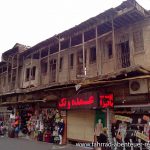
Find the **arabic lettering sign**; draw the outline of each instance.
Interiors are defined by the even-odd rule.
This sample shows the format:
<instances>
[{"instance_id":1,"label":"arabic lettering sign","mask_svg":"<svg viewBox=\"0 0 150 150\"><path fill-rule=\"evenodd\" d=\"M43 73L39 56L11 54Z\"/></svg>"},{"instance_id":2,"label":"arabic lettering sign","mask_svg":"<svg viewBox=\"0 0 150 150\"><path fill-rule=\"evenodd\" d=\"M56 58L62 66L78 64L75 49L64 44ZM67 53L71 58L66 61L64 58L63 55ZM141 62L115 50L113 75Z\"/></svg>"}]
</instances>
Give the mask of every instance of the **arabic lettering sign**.
<instances>
[{"instance_id":1,"label":"arabic lettering sign","mask_svg":"<svg viewBox=\"0 0 150 150\"><path fill-rule=\"evenodd\" d=\"M62 98L59 103L59 108L63 109L67 109L80 108L78 107L83 108L85 107L88 108L86 107L90 108L98 106L96 104L96 98L94 96L90 96L89 98L88 96L88 99L80 97L78 97L70 99L68 98L69 99L65 98Z\"/></svg>"},{"instance_id":2,"label":"arabic lettering sign","mask_svg":"<svg viewBox=\"0 0 150 150\"><path fill-rule=\"evenodd\" d=\"M114 106L113 99L113 95L111 94L107 95L103 95L99 96L97 95L99 94L91 92L89 93L83 93L79 95L72 98L62 98L59 103L58 106L61 109L66 109L83 108L98 108L98 103L101 108L105 108L112 107Z\"/></svg>"},{"instance_id":3,"label":"arabic lettering sign","mask_svg":"<svg viewBox=\"0 0 150 150\"><path fill-rule=\"evenodd\" d=\"M114 101L113 94L109 94L105 95L100 95L100 107L104 108L113 107L114 105Z\"/></svg>"}]
</instances>

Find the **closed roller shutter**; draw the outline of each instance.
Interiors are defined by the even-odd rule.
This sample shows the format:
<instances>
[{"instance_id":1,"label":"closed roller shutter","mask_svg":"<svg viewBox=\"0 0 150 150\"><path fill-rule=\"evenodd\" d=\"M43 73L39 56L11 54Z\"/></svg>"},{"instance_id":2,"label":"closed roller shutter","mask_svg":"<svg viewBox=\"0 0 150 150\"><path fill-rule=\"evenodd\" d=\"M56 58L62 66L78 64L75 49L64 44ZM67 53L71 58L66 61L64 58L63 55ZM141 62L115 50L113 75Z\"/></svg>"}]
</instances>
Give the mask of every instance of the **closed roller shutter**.
<instances>
[{"instance_id":1,"label":"closed roller shutter","mask_svg":"<svg viewBox=\"0 0 150 150\"><path fill-rule=\"evenodd\" d=\"M67 135L68 139L82 140L85 141L94 141L94 127L95 115L95 111L93 110L70 110L72 111L68 111L67 120Z\"/></svg>"}]
</instances>

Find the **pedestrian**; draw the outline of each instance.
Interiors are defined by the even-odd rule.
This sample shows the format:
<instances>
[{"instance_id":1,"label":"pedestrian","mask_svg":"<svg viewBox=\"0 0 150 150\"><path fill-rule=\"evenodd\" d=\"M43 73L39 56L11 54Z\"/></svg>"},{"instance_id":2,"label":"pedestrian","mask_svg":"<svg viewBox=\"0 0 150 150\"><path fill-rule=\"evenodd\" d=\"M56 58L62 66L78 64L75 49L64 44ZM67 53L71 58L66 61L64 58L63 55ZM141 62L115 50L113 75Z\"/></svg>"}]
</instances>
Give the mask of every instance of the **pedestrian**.
<instances>
[{"instance_id":1,"label":"pedestrian","mask_svg":"<svg viewBox=\"0 0 150 150\"><path fill-rule=\"evenodd\" d=\"M107 145L108 141L107 130L107 128L103 128L102 131L98 137L98 142L101 146L101 150L107 150L108 149Z\"/></svg>"}]
</instances>

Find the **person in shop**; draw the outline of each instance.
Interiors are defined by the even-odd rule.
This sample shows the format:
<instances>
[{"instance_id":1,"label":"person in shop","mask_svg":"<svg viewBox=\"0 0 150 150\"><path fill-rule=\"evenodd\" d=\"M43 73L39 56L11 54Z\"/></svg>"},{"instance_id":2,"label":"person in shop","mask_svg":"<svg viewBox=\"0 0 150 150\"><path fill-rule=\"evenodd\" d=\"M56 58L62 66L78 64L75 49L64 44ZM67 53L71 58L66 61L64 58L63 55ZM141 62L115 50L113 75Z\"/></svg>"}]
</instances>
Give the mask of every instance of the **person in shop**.
<instances>
[{"instance_id":1,"label":"person in shop","mask_svg":"<svg viewBox=\"0 0 150 150\"><path fill-rule=\"evenodd\" d=\"M15 131L15 137L19 137L18 136L20 129L20 122L19 124L20 120L19 122L19 116L17 115L15 119L14 125Z\"/></svg>"},{"instance_id":2,"label":"person in shop","mask_svg":"<svg viewBox=\"0 0 150 150\"><path fill-rule=\"evenodd\" d=\"M64 122L62 118L60 122L58 122L58 132L59 140L60 140L59 144L62 144L62 138L64 131Z\"/></svg>"},{"instance_id":3,"label":"person in shop","mask_svg":"<svg viewBox=\"0 0 150 150\"><path fill-rule=\"evenodd\" d=\"M8 133L8 137L13 138L15 137L15 114L13 110L12 109L12 113L10 115L9 122Z\"/></svg>"},{"instance_id":4,"label":"person in shop","mask_svg":"<svg viewBox=\"0 0 150 150\"><path fill-rule=\"evenodd\" d=\"M5 132L4 122L2 121L0 121L0 135L3 136L4 136Z\"/></svg>"},{"instance_id":5,"label":"person in shop","mask_svg":"<svg viewBox=\"0 0 150 150\"><path fill-rule=\"evenodd\" d=\"M98 138L98 143L104 143L104 144L108 143L107 129L108 128L103 128L101 133L100 134ZM101 147L101 150L106 150L110 147L108 147L104 145L104 146Z\"/></svg>"}]
</instances>

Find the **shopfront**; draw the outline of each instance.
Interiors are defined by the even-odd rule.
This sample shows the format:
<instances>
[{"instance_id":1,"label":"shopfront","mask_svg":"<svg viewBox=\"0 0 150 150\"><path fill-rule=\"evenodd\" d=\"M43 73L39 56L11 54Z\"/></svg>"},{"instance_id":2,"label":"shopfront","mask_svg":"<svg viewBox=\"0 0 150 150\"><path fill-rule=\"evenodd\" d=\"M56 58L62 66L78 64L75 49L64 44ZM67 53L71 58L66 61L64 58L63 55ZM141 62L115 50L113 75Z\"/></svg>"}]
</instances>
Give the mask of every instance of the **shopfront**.
<instances>
[{"instance_id":1,"label":"shopfront","mask_svg":"<svg viewBox=\"0 0 150 150\"><path fill-rule=\"evenodd\" d=\"M69 112L68 110L67 131L67 138L71 140L73 139L77 140L86 141L94 141L94 135L93 137L94 131L94 127L95 123L94 125L95 119L95 110L79 110L81 111L74 110L70 110Z\"/></svg>"},{"instance_id":2,"label":"shopfront","mask_svg":"<svg viewBox=\"0 0 150 150\"><path fill-rule=\"evenodd\" d=\"M126 145L125 148L125 149L129 150L127 149L141 150L145 149L146 150L148 149L147 144L150 140L150 104L140 105L130 105L122 106L122 108L118 108L119 106L111 113L113 114L112 121L112 135L114 143L118 142L121 143L130 143L130 145Z\"/></svg>"},{"instance_id":3,"label":"shopfront","mask_svg":"<svg viewBox=\"0 0 150 150\"><path fill-rule=\"evenodd\" d=\"M99 120L101 120L102 127L106 127L107 116L106 112L106 108L111 107L113 107L113 94L100 94L100 92L98 91L90 91L82 93L81 93L75 96L68 98L62 98L59 103L59 109L66 110L67 110L67 137L68 141L75 141L75 142L79 141L83 141L90 142L95 141L95 128L98 123Z\"/></svg>"}]
</instances>

